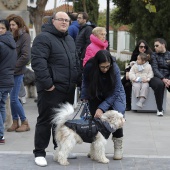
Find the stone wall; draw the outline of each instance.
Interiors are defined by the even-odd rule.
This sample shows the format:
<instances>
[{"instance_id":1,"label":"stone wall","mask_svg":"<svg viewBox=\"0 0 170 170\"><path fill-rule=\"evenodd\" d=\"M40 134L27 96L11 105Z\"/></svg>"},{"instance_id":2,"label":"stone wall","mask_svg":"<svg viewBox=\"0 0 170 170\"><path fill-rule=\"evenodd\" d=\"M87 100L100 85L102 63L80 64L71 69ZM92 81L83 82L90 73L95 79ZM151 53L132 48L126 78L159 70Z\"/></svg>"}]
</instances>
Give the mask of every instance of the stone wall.
<instances>
[{"instance_id":1,"label":"stone wall","mask_svg":"<svg viewBox=\"0 0 170 170\"><path fill-rule=\"evenodd\" d=\"M0 18L5 18L11 14L15 14L21 16L24 20L27 25L29 25L29 12L27 11L27 7L28 1L26 0L0 0Z\"/></svg>"}]
</instances>

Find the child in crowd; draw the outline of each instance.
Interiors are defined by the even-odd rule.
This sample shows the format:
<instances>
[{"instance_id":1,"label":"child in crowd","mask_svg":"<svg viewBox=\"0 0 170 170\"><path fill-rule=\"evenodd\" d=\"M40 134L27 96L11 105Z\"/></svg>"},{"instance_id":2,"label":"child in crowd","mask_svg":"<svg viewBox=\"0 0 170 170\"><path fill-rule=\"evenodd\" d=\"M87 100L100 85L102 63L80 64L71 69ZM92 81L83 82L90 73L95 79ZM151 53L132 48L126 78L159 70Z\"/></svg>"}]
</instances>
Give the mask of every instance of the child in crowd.
<instances>
[{"instance_id":1,"label":"child in crowd","mask_svg":"<svg viewBox=\"0 0 170 170\"><path fill-rule=\"evenodd\" d=\"M135 104L139 107L142 108L145 101L147 97L149 89L149 83L148 83L153 76L153 73L152 68L148 61L150 57L150 55L145 53L140 53L137 58L137 61L134 63L135 62L131 62L132 68L130 70L129 74L129 78L132 82L132 90L133 90L135 95L138 99L138 102Z\"/></svg>"}]
</instances>

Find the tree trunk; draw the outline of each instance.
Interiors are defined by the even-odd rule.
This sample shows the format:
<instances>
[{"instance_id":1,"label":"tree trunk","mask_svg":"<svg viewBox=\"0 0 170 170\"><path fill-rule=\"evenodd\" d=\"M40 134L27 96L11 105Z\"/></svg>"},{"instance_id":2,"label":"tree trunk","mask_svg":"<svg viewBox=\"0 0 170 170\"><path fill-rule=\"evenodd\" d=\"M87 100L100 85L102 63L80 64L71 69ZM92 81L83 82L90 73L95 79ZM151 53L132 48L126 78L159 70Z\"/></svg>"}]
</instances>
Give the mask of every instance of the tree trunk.
<instances>
[{"instance_id":1,"label":"tree trunk","mask_svg":"<svg viewBox=\"0 0 170 170\"><path fill-rule=\"evenodd\" d=\"M94 23L97 23L98 17L99 12L98 11L99 7L98 0L79 0L79 1L74 3L74 11L78 11L80 12L85 11L87 12L89 16L89 20Z\"/></svg>"},{"instance_id":2,"label":"tree trunk","mask_svg":"<svg viewBox=\"0 0 170 170\"><path fill-rule=\"evenodd\" d=\"M82 0L84 12L87 12L86 5L86 0Z\"/></svg>"},{"instance_id":3,"label":"tree trunk","mask_svg":"<svg viewBox=\"0 0 170 170\"><path fill-rule=\"evenodd\" d=\"M44 16L45 7L47 3L48 0L37 0L36 5L38 5L34 8L35 7L29 7L27 8L29 12L30 18L33 23L35 27L36 35L37 35L41 32L42 20Z\"/></svg>"}]
</instances>

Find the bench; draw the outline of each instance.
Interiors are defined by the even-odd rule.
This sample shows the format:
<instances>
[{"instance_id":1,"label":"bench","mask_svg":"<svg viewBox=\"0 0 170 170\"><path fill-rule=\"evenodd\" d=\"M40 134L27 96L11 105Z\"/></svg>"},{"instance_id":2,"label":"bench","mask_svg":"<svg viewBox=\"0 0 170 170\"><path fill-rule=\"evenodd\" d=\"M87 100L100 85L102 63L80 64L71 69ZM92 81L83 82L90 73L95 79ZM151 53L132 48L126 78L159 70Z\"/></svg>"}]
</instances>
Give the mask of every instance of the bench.
<instances>
[{"instance_id":1,"label":"bench","mask_svg":"<svg viewBox=\"0 0 170 170\"><path fill-rule=\"evenodd\" d=\"M133 110L139 112L157 112L157 107L155 97L154 92L150 86L149 88L149 93L147 98L145 102L144 103L143 107L141 108L136 105L137 101L138 101L134 94L133 90L132 89L131 104L131 110ZM163 106L163 110L166 111L166 107L167 91L165 87L164 93Z\"/></svg>"}]
</instances>

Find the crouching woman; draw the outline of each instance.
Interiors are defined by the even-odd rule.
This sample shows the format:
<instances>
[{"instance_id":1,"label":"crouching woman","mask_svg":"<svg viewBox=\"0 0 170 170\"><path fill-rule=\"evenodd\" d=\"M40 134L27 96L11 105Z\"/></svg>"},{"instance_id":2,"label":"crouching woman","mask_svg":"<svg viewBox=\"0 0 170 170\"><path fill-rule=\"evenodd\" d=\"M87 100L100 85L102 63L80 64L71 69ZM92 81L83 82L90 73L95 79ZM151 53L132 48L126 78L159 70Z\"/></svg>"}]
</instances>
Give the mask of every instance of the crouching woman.
<instances>
[{"instance_id":1,"label":"crouching woman","mask_svg":"<svg viewBox=\"0 0 170 170\"><path fill-rule=\"evenodd\" d=\"M99 117L105 112L108 110L115 110L123 114L124 116L126 105L126 101L124 89L121 82L120 71L118 66L115 61L115 58L111 56L111 54L106 50L101 50L96 53L96 55L87 62L84 68L83 75L83 77L81 99L89 102L89 108L91 115L95 117ZM114 143L114 155L113 159L118 160L122 159L123 155L123 130L122 128L115 131L112 138Z\"/></svg>"}]
</instances>

